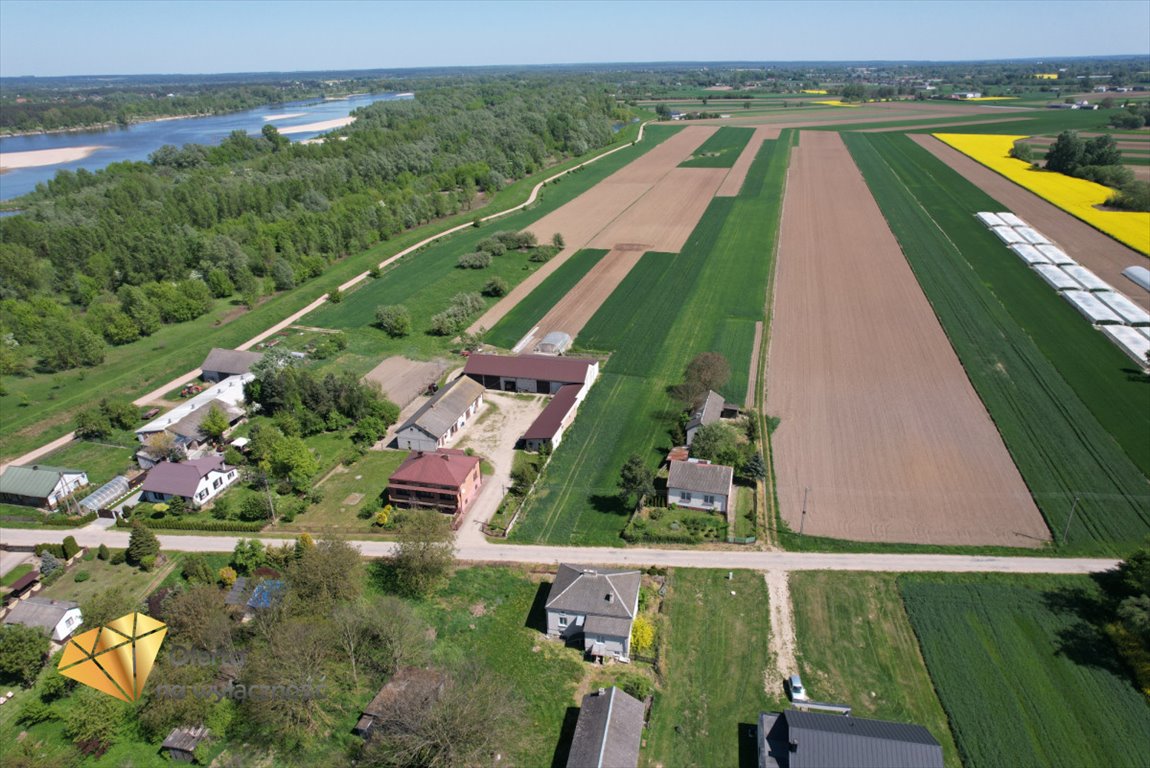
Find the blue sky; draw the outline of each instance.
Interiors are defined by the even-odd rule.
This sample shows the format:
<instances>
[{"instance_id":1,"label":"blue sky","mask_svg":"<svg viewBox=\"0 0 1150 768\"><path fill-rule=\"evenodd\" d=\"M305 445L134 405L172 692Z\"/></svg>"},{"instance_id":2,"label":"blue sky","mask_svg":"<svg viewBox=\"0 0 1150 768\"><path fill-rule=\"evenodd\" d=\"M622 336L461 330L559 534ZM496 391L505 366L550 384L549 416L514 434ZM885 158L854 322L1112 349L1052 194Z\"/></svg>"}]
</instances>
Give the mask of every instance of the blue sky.
<instances>
[{"instance_id":1,"label":"blue sky","mask_svg":"<svg viewBox=\"0 0 1150 768\"><path fill-rule=\"evenodd\" d=\"M387 68L466 65L665 61L925 59L940 60L1132 54L1150 54L1150 3L1145 0L985 0L774 2L616 1L610 2L400 2L281 0L108 0L0 0L0 75L191 73Z\"/></svg>"}]
</instances>

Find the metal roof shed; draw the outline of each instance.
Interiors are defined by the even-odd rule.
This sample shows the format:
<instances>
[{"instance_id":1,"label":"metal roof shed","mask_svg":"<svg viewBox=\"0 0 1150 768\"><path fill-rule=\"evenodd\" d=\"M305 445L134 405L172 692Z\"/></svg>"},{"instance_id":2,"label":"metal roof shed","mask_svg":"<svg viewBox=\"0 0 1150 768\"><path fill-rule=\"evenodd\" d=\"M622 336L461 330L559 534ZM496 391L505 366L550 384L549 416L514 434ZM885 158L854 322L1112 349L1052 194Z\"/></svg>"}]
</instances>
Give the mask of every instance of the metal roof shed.
<instances>
[{"instance_id":1,"label":"metal roof shed","mask_svg":"<svg viewBox=\"0 0 1150 768\"><path fill-rule=\"evenodd\" d=\"M989 227L1006 225L1004 221L995 213L991 212L979 212L975 215L985 226Z\"/></svg>"},{"instance_id":2,"label":"metal roof shed","mask_svg":"<svg viewBox=\"0 0 1150 768\"><path fill-rule=\"evenodd\" d=\"M1080 283L1089 291L1113 291L1112 287L1107 283L1099 278L1090 270L1084 267L1077 265L1068 265L1062 267L1063 271L1072 277Z\"/></svg>"},{"instance_id":3,"label":"metal roof shed","mask_svg":"<svg viewBox=\"0 0 1150 768\"><path fill-rule=\"evenodd\" d=\"M998 217L1007 225L1013 227L1024 227L1029 226L1025 221L1013 213L1011 212L998 212Z\"/></svg>"},{"instance_id":4,"label":"metal roof shed","mask_svg":"<svg viewBox=\"0 0 1150 768\"><path fill-rule=\"evenodd\" d=\"M1150 326L1150 314L1125 296L1116 292L1110 291L1098 293L1097 297L1117 314L1128 324L1132 326Z\"/></svg>"},{"instance_id":5,"label":"metal roof shed","mask_svg":"<svg viewBox=\"0 0 1150 768\"><path fill-rule=\"evenodd\" d=\"M1013 244L1009 248L1028 265L1042 264L1046 264L1050 263L1048 259L1032 245L1028 244Z\"/></svg>"},{"instance_id":6,"label":"metal roof shed","mask_svg":"<svg viewBox=\"0 0 1150 768\"><path fill-rule=\"evenodd\" d=\"M1090 293L1082 291L1066 291L1061 295L1068 301L1094 325L1111 324L1122 324L1122 319L1105 304Z\"/></svg>"},{"instance_id":7,"label":"metal roof shed","mask_svg":"<svg viewBox=\"0 0 1150 768\"><path fill-rule=\"evenodd\" d=\"M1008 245L1015 243L1019 243L1026 242L1024 238L1016 232L1015 228L1004 226L993 226L989 228L1000 240Z\"/></svg>"},{"instance_id":8,"label":"metal roof shed","mask_svg":"<svg viewBox=\"0 0 1150 768\"><path fill-rule=\"evenodd\" d=\"M1123 275L1145 290L1150 291L1150 270L1142 266L1132 266L1123 270Z\"/></svg>"},{"instance_id":9,"label":"metal roof shed","mask_svg":"<svg viewBox=\"0 0 1150 768\"><path fill-rule=\"evenodd\" d=\"M1115 325L1102 326L1102 331L1125 353L1144 368L1148 367L1146 355L1150 350L1150 337L1145 336L1137 330L1126 326Z\"/></svg>"},{"instance_id":10,"label":"metal roof shed","mask_svg":"<svg viewBox=\"0 0 1150 768\"><path fill-rule=\"evenodd\" d=\"M1052 263L1058 266L1071 265L1077 265L1077 262L1071 258L1059 247L1052 245L1038 245L1036 249Z\"/></svg>"},{"instance_id":11,"label":"metal roof shed","mask_svg":"<svg viewBox=\"0 0 1150 768\"><path fill-rule=\"evenodd\" d=\"M557 355L563 354L572 345L572 339L569 334L559 331L554 331L547 334L536 347L535 351L540 354Z\"/></svg>"},{"instance_id":12,"label":"metal roof shed","mask_svg":"<svg viewBox=\"0 0 1150 768\"><path fill-rule=\"evenodd\" d=\"M1057 291L1065 291L1069 290L1078 291L1082 291L1082 286L1075 280L1057 267L1050 265L1044 265L1040 264L1033 267L1034 271L1045 281Z\"/></svg>"}]
</instances>

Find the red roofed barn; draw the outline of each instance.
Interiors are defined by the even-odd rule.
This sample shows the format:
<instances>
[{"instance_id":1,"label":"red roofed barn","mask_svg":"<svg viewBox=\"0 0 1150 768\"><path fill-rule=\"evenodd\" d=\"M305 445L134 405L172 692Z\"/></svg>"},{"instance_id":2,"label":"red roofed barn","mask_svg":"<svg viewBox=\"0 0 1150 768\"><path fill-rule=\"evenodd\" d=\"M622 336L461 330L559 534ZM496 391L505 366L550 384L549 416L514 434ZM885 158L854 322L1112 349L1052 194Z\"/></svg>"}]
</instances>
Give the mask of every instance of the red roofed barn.
<instances>
[{"instance_id":1,"label":"red roofed barn","mask_svg":"<svg viewBox=\"0 0 1150 768\"><path fill-rule=\"evenodd\" d=\"M391 476L388 487L388 496L390 504L405 508L428 508L454 515L462 514L478 494L481 484L480 460L461 451L450 449L441 449L433 452L413 452Z\"/></svg>"}]
</instances>

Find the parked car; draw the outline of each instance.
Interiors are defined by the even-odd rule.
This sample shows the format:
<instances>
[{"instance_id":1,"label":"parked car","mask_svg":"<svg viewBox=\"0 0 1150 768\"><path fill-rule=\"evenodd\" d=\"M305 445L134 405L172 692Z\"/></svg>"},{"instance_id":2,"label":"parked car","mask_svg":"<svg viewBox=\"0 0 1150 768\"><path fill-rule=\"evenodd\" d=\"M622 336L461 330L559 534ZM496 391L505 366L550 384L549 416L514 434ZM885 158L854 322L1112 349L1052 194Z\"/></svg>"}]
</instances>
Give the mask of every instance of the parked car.
<instances>
[{"instance_id":1,"label":"parked car","mask_svg":"<svg viewBox=\"0 0 1150 768\"><path fill-rule=\"evenodd\" d=\"M803 686L800 675L796 674L790 676L789 681L790 697L792 701L805 701L809 700L805 689Z\"/></svg>"}]
</instances>

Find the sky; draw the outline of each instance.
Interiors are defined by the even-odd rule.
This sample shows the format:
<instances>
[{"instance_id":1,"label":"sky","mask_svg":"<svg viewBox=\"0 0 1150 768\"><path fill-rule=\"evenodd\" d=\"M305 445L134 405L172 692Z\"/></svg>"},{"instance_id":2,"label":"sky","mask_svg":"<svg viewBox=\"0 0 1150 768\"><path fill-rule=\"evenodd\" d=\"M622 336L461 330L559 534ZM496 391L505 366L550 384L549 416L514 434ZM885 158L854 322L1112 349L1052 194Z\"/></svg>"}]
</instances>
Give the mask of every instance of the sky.
<instances>
[{"instance_id":1,"label":"sky","mask_svg":"<svg viewBox=\"0 0 1150 768\"><path fill-rule=\"evenodd\" d=\"M251 72L456 66L669 61L761 61L956 60L1136 54L1150 55L1150 3L1145 0L904 0L711 1L690 0L519 2L374 2L370 0L0 0L0 76Z\"/></svg>"}]
</instances>

